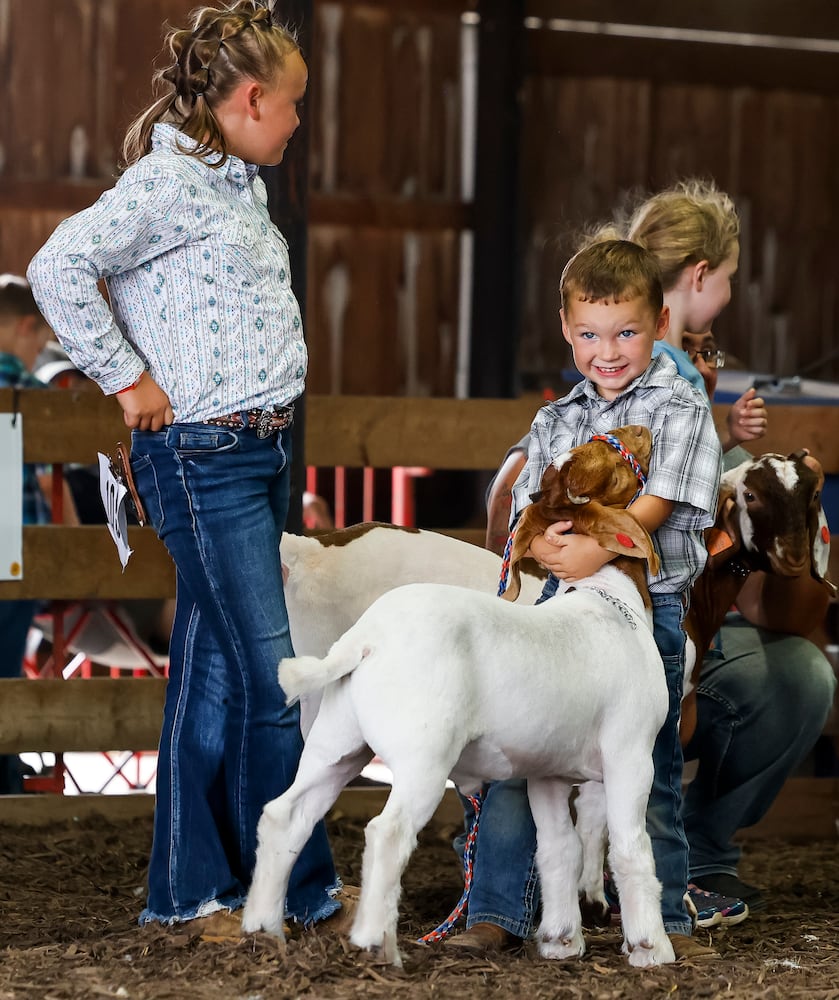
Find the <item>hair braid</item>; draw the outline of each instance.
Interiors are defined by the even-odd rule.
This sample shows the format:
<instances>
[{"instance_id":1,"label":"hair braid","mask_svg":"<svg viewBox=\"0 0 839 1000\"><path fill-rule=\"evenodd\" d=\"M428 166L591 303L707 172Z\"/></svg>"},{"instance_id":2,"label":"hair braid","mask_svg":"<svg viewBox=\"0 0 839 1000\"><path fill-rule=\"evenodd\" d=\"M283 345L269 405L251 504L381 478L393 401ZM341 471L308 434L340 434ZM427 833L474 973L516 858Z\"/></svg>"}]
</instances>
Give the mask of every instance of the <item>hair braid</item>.
<instances>
[{"instance_id":1,"label":"hair braid","mask_svg":"<svg viewBox=\"0 0 839 1000\"><path fill-rule=\"evenodd\" d=\"M227 160L226 142L213 110L245 78L268 84L282 70L287 56L300 48L291 29L275 23L271 9L256 0L235 0L224 8L204 7L193 12L190 28L170 30L163 47L169 63L154 74L153 84L156 100L128 128L123 146L123 163L129 166L151 150L151 137L154 124L162 121L173 125L197 142L194 148L182 149L184 153L200 157L215 154L212 165L219 166Z\"/></svg>"}]
</instances>

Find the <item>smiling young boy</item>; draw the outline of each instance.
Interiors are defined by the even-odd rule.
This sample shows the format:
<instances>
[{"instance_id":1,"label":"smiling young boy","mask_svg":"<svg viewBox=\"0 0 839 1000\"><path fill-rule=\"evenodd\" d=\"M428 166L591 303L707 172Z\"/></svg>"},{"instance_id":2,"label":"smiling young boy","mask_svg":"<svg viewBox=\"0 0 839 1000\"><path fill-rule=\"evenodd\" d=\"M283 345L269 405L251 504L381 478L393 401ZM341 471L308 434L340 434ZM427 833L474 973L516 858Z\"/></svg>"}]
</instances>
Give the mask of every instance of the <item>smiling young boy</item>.
<instances>
[{"instance_id":1,"label":"smiling young boy","mask_svg":"<svg viewBox=\"0 0 839 1000\"><path fill-rule=\"evenodd\" d=\"M663 659L670 696L669 712L654 749L654 780L647 817L662 894L662 916L678 959L712 957L714 952L691 939L691 922L684 900L688 879L688 849L681 818L682 755L678 731L684 665L686 593L707 559L701 530L712 524L721 469L720 445L706 400L683 378L667 355L652 358L653 344L667 333L670 312L664 304L659 269L654 257L635 243L607 239L584 248L567 264L561 279L562 329L583 379L567 396L542 408L532 424L527 462L512 491L514 521L538 489L546 466L570 448L621 425L641 423L652 430L653 450L646 488L630 509L652 536L661 561L660 573L649 580L656 642ZM489 950L510 945L530 932L536 904L535 835L523 783L499 782L489 787L481 815L466 933L450 942L470 950ZM590 575L615 556L588 536L567 534L570 522L558 522L531 543L530 554L551 573L541 599L555 596L561 579L569 583Z\"/></svg>"}]
</instances>

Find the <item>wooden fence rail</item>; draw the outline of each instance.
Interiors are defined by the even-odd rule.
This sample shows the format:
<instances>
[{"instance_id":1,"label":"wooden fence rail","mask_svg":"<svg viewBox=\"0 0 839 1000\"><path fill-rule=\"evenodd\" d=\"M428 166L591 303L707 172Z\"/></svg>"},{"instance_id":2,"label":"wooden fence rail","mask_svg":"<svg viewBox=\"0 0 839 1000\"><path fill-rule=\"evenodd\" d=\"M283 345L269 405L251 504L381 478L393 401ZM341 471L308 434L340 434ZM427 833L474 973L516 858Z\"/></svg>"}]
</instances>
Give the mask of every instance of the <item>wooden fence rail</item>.
<instances>
[{"instance_id":1,"label":"wooden fence rail","mask_svg":"<svg viewBox=\"0 0 839 1000\"><path fill-rule=\"evenodd\" d=\"M509 445L526 431L540 402L536 397L513 400L476 400L311 396L306 407L305 460L308 465L358 467L423 466L436 469L494 470ZM70 683L62 681L3 681L0 702L0 752L51 751L96 751L117 748L148 751L156 748L166 681L158 678L103 678ZM23 528L23 578L0 582L0 599L36 598L46 600L73 601L168 597L174 595L174 570L167 552L150 528L129 528L129 541L134 553L124 574L106 527L50 525ZM51 390L14 392L0 389L0 414L17 410L22 419L25 461L43 463L93 463L98 451L110 452L117 440L128 438L117 402L94 391ZM835 431L838 410L830 406L773 406L771 436L761 442L761 449L787 453L806 445L819 457L830 474L839 474L839 435ZM839 788L836 781L821 781L805 796L813 808L801 809L802 785L793 789L797 811L810 830L828 836L839 815ZM83 804L50 803L56 796L24 796L14 803L7 798L3 811L7 821L32 822L80 811ZM128 815L116 796L102 796L95 808L117 815ZM725 408L717 409L714 416L723 421Z\"/></svg>"}]
</instances>

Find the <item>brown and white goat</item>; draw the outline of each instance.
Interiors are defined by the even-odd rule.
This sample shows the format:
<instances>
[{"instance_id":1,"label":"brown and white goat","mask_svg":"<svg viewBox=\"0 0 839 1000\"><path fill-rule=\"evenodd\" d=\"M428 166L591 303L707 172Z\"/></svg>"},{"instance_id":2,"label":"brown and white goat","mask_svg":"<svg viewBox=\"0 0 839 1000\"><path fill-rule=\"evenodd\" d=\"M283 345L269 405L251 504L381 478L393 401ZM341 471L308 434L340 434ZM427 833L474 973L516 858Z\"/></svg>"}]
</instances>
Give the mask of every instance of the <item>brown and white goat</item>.
<instances>
[{"instance_id":1,"label":"brown and white goat","mask_svg":"<svg viewBox=\"0 0 839 1000\"><path fill-rule=\"evenodd\" d=\"M745 461L722 475L715 525L706 532L708 559L704 570L691 589L690 607L684 624L689 639L686 661L686 676L680 733L683 745L688 742L696 727L696 687L704 656L750 574L759 571L775 576L790 578L809 575L833 595L837 589L826 577L826 559L822 555L829 542L820 500L823 477L818 464L802 450L786 457L768 453Z\"/></svg>"},{"instance_id":2,"label":"brown and white goat","mask_svg":"<svg viewBox=\"0 0 839 1000\"><path fill-rule=\"evenodd\" d=\"M610 518L605 509L625 509L640 490L639 472L645 477L649 469L652 441L650 430L642 425L629 425L612 430L609 436L617 439L636 462L636 467L601 435L587 443L584 450L573 449L555 460L544 472L538 493L532 495L533 503L524 509L516 527L510 554L509 583L503 595L506 600L516 601L520 592L520 567L533 539L557 521L572 520L576 533L591 534L595 525L600 533L606 534ZM644 572L643 563L636 563L633 571L635 576ZM609 497L608 502L597 501L596 497ZM574 455L573 461L565 463L569 453Z\"/></svg>"},{"instance_id":3,"label":"brown and white goat","mask_svg":"<svg viewBox=\"0 0 839 1000\"><path fill-rule=\"evenodd\" d=\"M624 554L576 586L572 594L534 606L515 605L465 588L438 584L410 584L385 593L331 648L326 658L302 657L281 661L280 684L290 698L322 690L324 698L304 747L295 781L285 794L267 804L260 821L256 868L243 916L243 929L283 935L283 905L291 869L318 819L326 813L342 788L376 753L393 771L393 788L382 814L367 824L361 895L350 942L399 964L396 931L401 877L419 833L437 807L449 776L467 793L492 780L525 776L537 833L537 862L542 884L542 920L537 936L542 956L563 959L584 953L578 890L583 853L567 807L573 783L602 782L608 813L611 864L623 900L624 950L635 967L672 962L675 958L660 915L660 891L644 819L652 778L652 746L668 709L662 662L652 635L650 610L624 567L645 558L656 573L658 560L649 537L629 512L605 509L589 530L601 543ZM559 472L569 469L590 444L571 451ZM588 485L591 502L613 501L611 494L599 497Z\"/></svg>"}]
</instances>

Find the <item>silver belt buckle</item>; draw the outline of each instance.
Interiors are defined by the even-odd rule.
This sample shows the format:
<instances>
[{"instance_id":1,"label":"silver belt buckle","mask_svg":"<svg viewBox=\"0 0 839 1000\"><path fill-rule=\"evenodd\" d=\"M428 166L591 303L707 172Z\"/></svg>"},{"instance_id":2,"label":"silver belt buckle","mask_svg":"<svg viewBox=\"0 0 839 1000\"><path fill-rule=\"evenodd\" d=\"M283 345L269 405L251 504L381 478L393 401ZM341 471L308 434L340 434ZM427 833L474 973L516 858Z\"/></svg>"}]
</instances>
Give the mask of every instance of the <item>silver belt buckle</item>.
<instances>
[{"instance_id":1,"label":"silver belt buckle","mask_svg":"<svg viewBox=\"0 0 839 1000\"><path fill-rule=\"evenodd\" d=\"M276 429L272 426L272 422L275 418L274 407L263 408L258 415L255 427L256 431L256 435L258 439L265 439L271 436Z\"/></svg>"}]
</instances>

